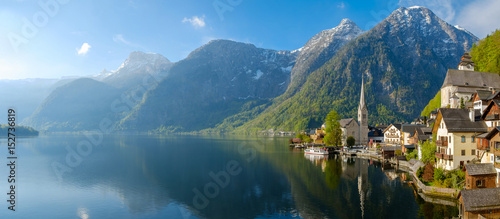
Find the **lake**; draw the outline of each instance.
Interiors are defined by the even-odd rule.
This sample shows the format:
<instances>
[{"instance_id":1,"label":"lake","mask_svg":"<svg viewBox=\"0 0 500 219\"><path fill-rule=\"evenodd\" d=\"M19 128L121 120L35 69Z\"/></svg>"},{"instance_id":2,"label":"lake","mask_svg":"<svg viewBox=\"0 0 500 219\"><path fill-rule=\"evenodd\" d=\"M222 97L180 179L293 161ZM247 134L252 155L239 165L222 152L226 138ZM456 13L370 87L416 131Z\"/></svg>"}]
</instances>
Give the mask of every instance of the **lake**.
<instances>
[{"instance_id":1,"label":"lake","mask_svg":"<svg viewBox=\"0 0 500 219\"><path fill-rule=\"evenodd\" d=\"M165 137L138 135L110 135L102 137L95 135L47 135L34 138L17 139L16 182L16 195L15 212L8 210L8 171L6 146L0 156L3 164L0 173L5 179L0 185L0 191L4 192L0 218L223 218L426 218L430 217L439 218L458 215L458 208L427 203L420 198L409 185L402 182L396 170L365 159L350 159L333 156L327 158L306 156L303 152L289 149L287 138L273 137L239 137L169 136ZM6 139L0 139L0 145L7 145Z\"/></svg>"}]
</instances>

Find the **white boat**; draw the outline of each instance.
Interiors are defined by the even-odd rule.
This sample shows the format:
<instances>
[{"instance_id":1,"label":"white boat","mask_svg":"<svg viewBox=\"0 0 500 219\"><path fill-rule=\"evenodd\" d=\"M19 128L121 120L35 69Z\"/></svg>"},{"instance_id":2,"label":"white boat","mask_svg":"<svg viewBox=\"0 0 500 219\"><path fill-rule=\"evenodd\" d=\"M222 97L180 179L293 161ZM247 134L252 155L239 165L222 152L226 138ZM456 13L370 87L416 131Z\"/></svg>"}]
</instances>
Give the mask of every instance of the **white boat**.
<instances>
[{"instance_id":1,"label":"white boat","mask_svg":"<svg viewBox=\"0 0 500 219\"><path fill-rule=\"evenodd\" d=\"M304 150L305 154L323 155L327 155L330 153L322 148L309 148Z\"/></svg>"}]
</instances>

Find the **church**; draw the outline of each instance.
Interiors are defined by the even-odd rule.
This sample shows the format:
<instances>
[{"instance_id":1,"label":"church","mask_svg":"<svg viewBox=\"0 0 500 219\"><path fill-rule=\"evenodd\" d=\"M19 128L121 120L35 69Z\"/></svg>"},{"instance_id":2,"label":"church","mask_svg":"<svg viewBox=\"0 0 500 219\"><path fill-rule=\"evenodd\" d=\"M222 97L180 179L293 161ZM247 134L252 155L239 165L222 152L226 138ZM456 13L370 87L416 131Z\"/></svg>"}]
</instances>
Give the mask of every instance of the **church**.
<instances>
[{"instance_id":1,"label":"church","mask_svg":"<svg viewBox=\"0 0 500 219\"><path fill-rule=\"evenodd\" d=\"M356 141L356 145L368 145L368 131L369 133L368 124L368 111L366 105L364 93L364 79L362 79L360 98L358 109L357 121L352 118L339 120L342 132L342 144L347 145L346 141L349 136L353 136Z\"/></svg>"}]
</instances>

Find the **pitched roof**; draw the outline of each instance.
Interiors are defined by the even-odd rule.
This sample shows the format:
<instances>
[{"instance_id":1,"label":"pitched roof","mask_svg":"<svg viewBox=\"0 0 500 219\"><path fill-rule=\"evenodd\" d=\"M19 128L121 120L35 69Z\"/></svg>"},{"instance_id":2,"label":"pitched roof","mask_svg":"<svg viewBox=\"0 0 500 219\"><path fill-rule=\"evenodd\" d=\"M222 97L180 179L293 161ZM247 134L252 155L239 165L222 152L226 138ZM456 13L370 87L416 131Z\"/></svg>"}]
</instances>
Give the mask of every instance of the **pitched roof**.
<instances>
[{"instance_id":1,"label":"pitched roof","mask_svg":"<svg viewBox=\"0 0 500 219\"><path fill-rule=\"evenodd\" d=\"M343 119L339 120L340 126L344 128L348 125L353 121L355 121L357 124L357 121L352 118L347 118L349 119Z\"/></svg>"},{"instance_id":2,"label":"pitched roof","mask_svg":"<svg viewBox=\"0 0 500 219\"><path fill-rule=\"evenodd\" d=\"M392 124L390 125L382 131L384 132L382 133L385 133L390 127L394 127L399 130L401 130L401 128L402 124Z\"/></svg>"},{"instance_id":3,"label":"pitched roof","mask_svg":"<svg viewBox=\"0 0 500 219\"><path fill-rule=\"evenodd\" d=\"M480 121L472 122L469 117L469 111L470 110L466 109L441 108L439 112L441 115L442 120L444 120L445 125L449 132L487 132L487 127L484 121Z\"/></svg>"},{"instance_id":4,"label":"pitched roof","mask_svg":"<svg viewBox=\"0 0 500 219\"><path fill-rule=\"evenodd\" d=\"M480 100L488 100L491 95L492 97L492 92L489 90L476 90L476 94L474 94L478 96Z\"/></svg>"},{"instance_id":5,"label":"pitched roof","mask_svg":"<svg viewBox=\"0 0 500 219\"><path fill-rule=\"evenodd\" d=\"M479 164L466 163L465 166L467 173L472 176L476 175L480 175L495 174L497 173L495 168L493 164L491 163L477 163Z\"/></svg>"},{"instance_id":6,"label":"pitched roof","mask_svg":"<svg viewBox=\"0 0 500 219\"><path fill-rule=\"evenodd\" d=\"M448 86L454 86L473 87L490 88L488 87L500 88L500 75L495 73L482 72L476 71L459 70L453 69L448 69L447 74L443 83L442 88Z\"/></svg>"},{"instance_id":7,"label":"pitched roof","mask_svg":"<svg viewBox=\"0 0 500 219\"><path fill-rule=\"evenodd\" d=\"M491 140L499 131L500 133L500 127L496 126L498 127L496 127L488 132L484 134L486 134L485 136L481 135L482 136L477 136L477 137L486 139Z\"/></svg>"},{"instance_id":8,"label":"pitched roof","mask_svg":"<svg viewBox=\"0 0 500 219\"><path fill-rule=\"evenodd\" d=\"M487 115L493 106L496 105L500 107L500 100L492 99L494 100L490 101L486 108L484 110L482 116L481 114L481 119L484 120L485 120Z\"/></svg>"},{"instance_id":9,"label":"pitched roof","mask_svg":"<svg viewBox=\"0 0 500 219\"><path fill-rule=\"evenodd\" d=\"M410 133L413 134L417 128L418 129L419 129L427 126L423 125L424 124L402 124L402 132Z\"/></svg>"},{"instance_id":10,"label":"pitched roof","mask_svg":"<svg viewBox=\"0 0 500 219\"><path fill-rule=\"evenodd\" d=\"M381 149L384 153L385 150L385 152L392 151L400 150L403 148L400 146L388 146L384 147L381 147Z\"/></svg>"},{"instance_id":11,"label":"pitched roof","mask_svg":"<svg viewBox=\"0 0 500 219\"><path fill-rule=\"evenodd\" d=\"M500 187L496 187L494 188L473 189L471 190L461 190L460 194L463 200L463 205L466 212L486 210L500 209Z\"/></svg>"}]
</instances>

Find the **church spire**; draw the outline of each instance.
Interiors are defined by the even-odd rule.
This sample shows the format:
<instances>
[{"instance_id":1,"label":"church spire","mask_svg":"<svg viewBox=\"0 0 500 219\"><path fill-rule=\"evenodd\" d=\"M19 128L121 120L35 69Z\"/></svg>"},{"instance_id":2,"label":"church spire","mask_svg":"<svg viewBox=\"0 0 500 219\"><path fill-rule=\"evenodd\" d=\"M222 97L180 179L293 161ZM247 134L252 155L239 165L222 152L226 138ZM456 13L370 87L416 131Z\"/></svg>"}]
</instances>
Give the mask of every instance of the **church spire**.
<instances>
[{"instance_id":1,"label":"church spire","mask_svg":"<svg viewBox=\"0 0 500 219\"><path fill-rule=\"evenodd\" d=\"M361 91L360 98L359 109L362 109L366 107L364 93L364 79L362 75L362 80Z\"/></svg>"}]
</instances>

